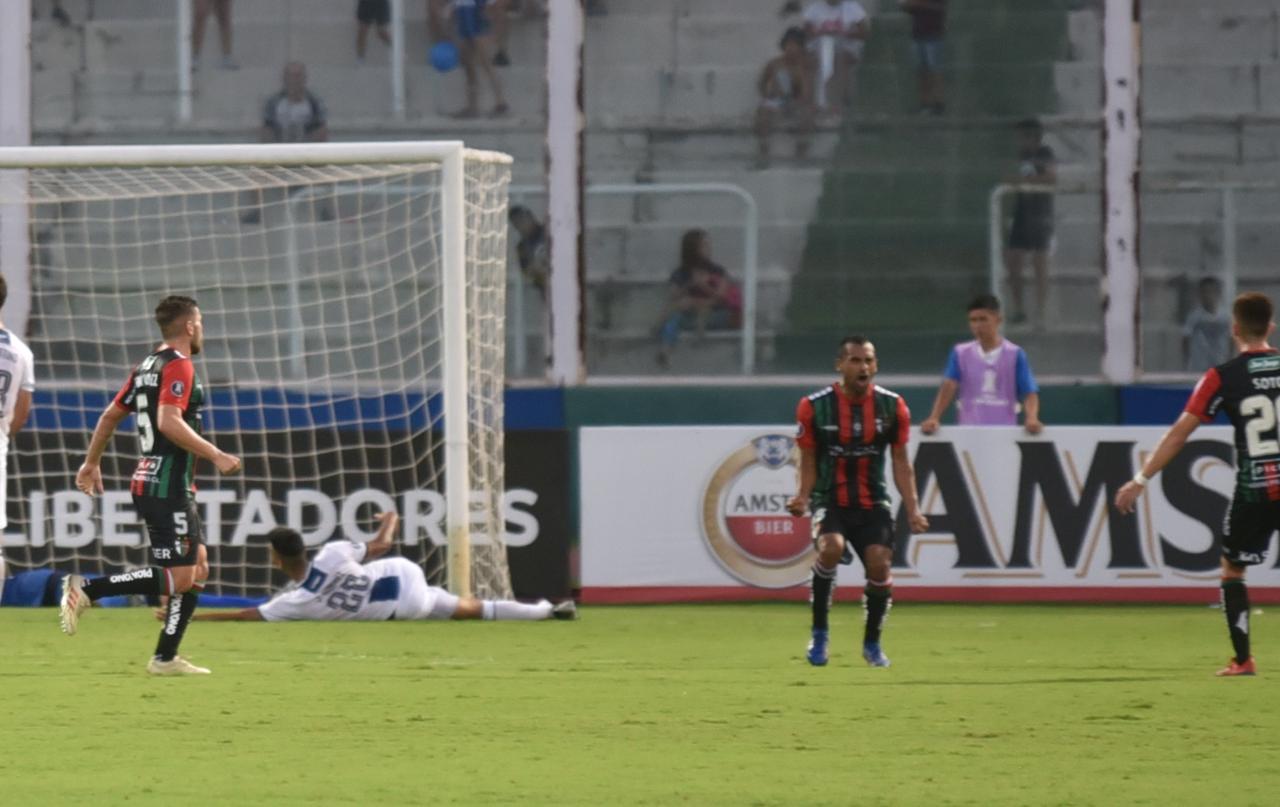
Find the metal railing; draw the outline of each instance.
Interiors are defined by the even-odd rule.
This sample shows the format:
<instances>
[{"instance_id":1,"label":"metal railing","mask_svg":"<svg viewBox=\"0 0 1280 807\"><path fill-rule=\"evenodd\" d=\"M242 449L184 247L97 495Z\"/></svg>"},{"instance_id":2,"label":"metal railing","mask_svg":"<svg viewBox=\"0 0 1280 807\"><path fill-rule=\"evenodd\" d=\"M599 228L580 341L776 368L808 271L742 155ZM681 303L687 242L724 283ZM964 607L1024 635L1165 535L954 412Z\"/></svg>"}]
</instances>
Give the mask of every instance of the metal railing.
<instances>
[{"instance_id":1,"label":"metal railing","mask_svg":"<svg viewBox=\"0 0 1280 807\"><path fill-rule=\"evenodd\" d=\"M741 372L750 376L755 370L758 297L758 243L759 215L756 200L744 187L729 183L601 183L588 185L585 189L585 196L709 195L720 195L736 198L742 205L743 255L743 313L741 333ZM518 273L509 273L513 315L510 329L517 333L512 348L512 369L515 376L523 376L528 367L528 325L525 321L525 298L526 284ZM545 195L545 187L528 185L511 185L510 195L513 200Z\"/></svg>"}]
</instances>

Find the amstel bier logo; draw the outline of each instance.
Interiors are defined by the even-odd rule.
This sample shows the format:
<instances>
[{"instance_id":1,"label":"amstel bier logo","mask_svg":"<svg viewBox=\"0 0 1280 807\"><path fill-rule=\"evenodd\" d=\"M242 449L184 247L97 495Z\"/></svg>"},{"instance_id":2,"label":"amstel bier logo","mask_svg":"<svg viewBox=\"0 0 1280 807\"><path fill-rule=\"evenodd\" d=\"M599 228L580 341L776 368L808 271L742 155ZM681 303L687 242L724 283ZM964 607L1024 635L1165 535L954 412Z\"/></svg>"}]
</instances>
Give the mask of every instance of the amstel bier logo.
<instances>
[{"instance_id":1,"label":"amstel bier logo","mask_svg":"<svg viewBox=\"0 0 1280 807\"><path fill-rule=\"evenodd\" d=\"M747 584L765 588L784 588L806 583L814 558L809 519L792 517L786 510L786 502L796 491L799 452L791 435L767 434L756 438L727 457L713 473L703 495L702 508L703 537L713 555L728 573Z\"/></svg>"}]
</instances>

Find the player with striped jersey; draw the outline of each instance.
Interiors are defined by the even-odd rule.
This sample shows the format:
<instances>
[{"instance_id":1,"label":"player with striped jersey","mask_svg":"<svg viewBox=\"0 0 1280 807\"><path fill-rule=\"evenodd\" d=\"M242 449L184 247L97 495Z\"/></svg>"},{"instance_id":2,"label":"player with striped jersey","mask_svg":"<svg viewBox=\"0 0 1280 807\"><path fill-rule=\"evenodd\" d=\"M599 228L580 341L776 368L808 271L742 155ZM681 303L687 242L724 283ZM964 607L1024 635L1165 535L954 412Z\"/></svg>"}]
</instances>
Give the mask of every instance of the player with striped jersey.
<instances>
[{"instance_id":1,"label":"player with striped jersey","mask_svg":"<svg viewBox=\"0 0 1280 807\"><path fill-rule=\"evenodd\" d=\"M519 620L572 619L576 616L575 604L569 600L555 606L545 600L530 605L511 601L483 601L473 598L460 598L439 587L428 586L422 567L404 558L379 558L391 549L399 521L397 513L386 512L379 515L380 528L374 539L367 543L340 540L326 543L308 563L303 536L288 527L279 527L269 532L273 564L291 578L290 586L262 605L231 612L213 612L196 615L196 620L223 621L371 621L441 619Z\"/></svg>"},{"instance_id":2,"label":"player with striped jersey","mask_svg":"<svg viewBox=\"0 0 1280 807\"><path fill-rule=\"evenodd\" d=\"M928 522L919 509L914 472L907 450L911 417L905 401L898 395L873 383L878 369L874 345L864 336L850 336L841 341L836 360L839 381L800 400L797 410L797 440L801 453L798 493L788 502L788 510L797 517L811 511L814 540L819 556L812 570L812 636L806 658L817 667L828 661L828 617L838 564L850 565L856 553L867 575L863 601L865 613L863 659L873 667L887 667L891 663L880 647L881 630L891 604L894 527L885 475L885 452L891 454L894 481L901 496L912 532L927 531Z\"/></svg>"},{"instance_id":3,"label":"player with striped jersey","mask_svg":"<svg viewBox=\"0 0 1280 807\"><path fill-rule=\"evenodd\" d=\"M201 435L200 409L205 393L191 358L201 352L204 334L201 311L193 298L175 295L164 298L155 309L155 319L165 341L135 367L121 389L99 418L85 459L75 478L78 489L90 495L103 492L100 459L119 424L130 414L135 414L141 452L130 485L135 510L146 524L152 566L90 580L74 573L65 579L60 618L64 633L75 635L80 617L93 601L112 595L168 595L168 615L147 672L156 675L208 674L210 670L193 665L176 653L198 601L198 595L208 574L207 553L194 496L193 471L197 456L212 462L223 475L240 470L240 459L219 449Z\"/></svg>"},{"instance_id":4,"label":"player with striped jersey","mask_svg":"<svg viewBox=\"0 0 1280 807\"><path fill-rule=\"evenodd\" d=\"M23 428L29 415L34 387L34 363L32 351L18 336L7 329L0 320L0 533L7 527L7 457L11 438ZM0 549L0 594L3 593L6 570L2 549ZM7 299L7 285L4 278L0 276L0 309Z\"/></svg>"},{"instance_id":5,"label":"player with striped jersey","mask_svg":"<svg viewBox=\"0 0 1280 807\"><path fill-rule=\"evenodd\" d=\"M1239 295L1233 303L1231 334L1240 351L1235 357L1207 371L1200 379L1179 419L1170 427L1134 478L1118 491L1114 504L1122 513L1132 513L1148 482L1177 455L1199 424L1212 421L1221 410L1234 427L1237 480L1221 535L1221 600L1235 654L1218 676L1255 675L1257 666L1251 654L1249 630L1250 606L1245 578L1248 566L1265 563L1273 535L1280 526L1280 353L1267 342L1275 329L1273 303L1264 293L1250 292Z\"/></svg>"}]
</instances>

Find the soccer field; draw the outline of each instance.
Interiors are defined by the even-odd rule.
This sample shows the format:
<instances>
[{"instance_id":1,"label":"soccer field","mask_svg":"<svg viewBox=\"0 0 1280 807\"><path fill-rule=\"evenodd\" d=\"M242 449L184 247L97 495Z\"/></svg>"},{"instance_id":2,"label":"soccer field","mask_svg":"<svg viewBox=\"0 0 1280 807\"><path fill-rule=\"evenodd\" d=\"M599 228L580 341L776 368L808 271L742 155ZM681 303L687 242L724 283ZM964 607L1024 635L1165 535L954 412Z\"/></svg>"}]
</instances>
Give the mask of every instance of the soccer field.
<instances>
[{"instance_id":1,"label":"soccer field","mask_svg":"<svg viewBox=\"0 0 1280 807\"><path fill-rule=\"evenodd\" d=\"M1254 619L1262 675L1252 679L1217 679L1211 674L1229 655L1221 614L1205 607L899 606L892 614L884 644L895 665L887 670L867 669L855 652L862 613L847 601L833 612L832 664L815 670L800 658L807 636L807 608L797 605L589 608L578 623L424 623L192 624L183 650L215 671L210 678L151 679L142 670L159 625L144 610L93 610L74 639L60 635L54 610L0 610L4 728L2 803L387 804L1209 804L1275 804L1280 743L1280 661L1280 642L1263 615Z\"/></svg>"}]
</instances>

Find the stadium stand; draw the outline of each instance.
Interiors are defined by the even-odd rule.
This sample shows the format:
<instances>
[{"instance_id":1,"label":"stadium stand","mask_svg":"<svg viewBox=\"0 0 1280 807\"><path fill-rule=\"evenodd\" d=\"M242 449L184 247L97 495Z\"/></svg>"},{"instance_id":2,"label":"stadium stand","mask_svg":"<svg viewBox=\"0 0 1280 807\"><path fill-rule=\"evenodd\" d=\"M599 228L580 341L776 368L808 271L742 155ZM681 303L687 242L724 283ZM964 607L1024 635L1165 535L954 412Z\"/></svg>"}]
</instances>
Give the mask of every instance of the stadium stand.
<instances>
[{"instance_id":1,"label":"stadium stand","mask_svg":"<svg viewBox=\"0 0 1280 807\"><path fill-rule=\"evenodd\" d=\"M749 190L760 205L760 352L765 370L822 371L831 335L855 324L894 343L894 370L932 373L953 333L958 301L988 284L987 203L989 191L1009 172L1013 121L1032 114L1044 120L1061 175L1047 328L1012 332L1050 373L1093 373L1102 347L1095 316L1099 300L1100 22L1097 4L1083 0L1047 0L1032 7L1014 0L971 0L953 5L946 44L948 116L917 117L907 19L892 2L868 3L875 22L847 126L819 128L811 159L754 171L751 123L759 65L787 23L772 0L616 0L607 16L587 19L588 177L592 183L731 182ZM308 64L311 85L328 102L335 139L462 136L473 145L503 149L516 156L516 186L542 183L541 23L513 20L510 51L515 67L504 70L513 112L503 120L455 121L448 114L462 105L462 77L428 70L423 3L407 2L407 120L393 120L384 49L370 49L370 65L356 64L348 4L305 4L268 0L236 7L236 54L241 70L219 70L211 59L195 77L194 121L175 124L174 20L144 0L97 3L91 20L85 0L68 0L70 29L43 18L34 24L33 89L37 142L119 142L251 139L261 100L277 86L281 64L292 57ZM1177 328L1199 276L1219 270L1225 254L1219 189L1157 190L1176 182L1272 181L1280 177L1277 12L1269 0L1234 0L1211 4L1174 0L1144 6L1145 185L1143 246L1148 369L1179 369ZM589 366L594 373L653 373L653 317L661 307L679 233L692 223L710 229L719 258L739 277L742 259L737 208L725 200L593 198L588 208ZM1272 217L1280 207L1280 192L1261 187L1236 191L1235 251L1242 283L1276 292L1262 259L1276 250ZM725 373L736 369L737 334L723 333L675 356L675 373ZM525 319L536 332L542 319L540 298L531 292ZM1191 14L1199 26L1174 24Z\"/></svg>"}]
</instances>

